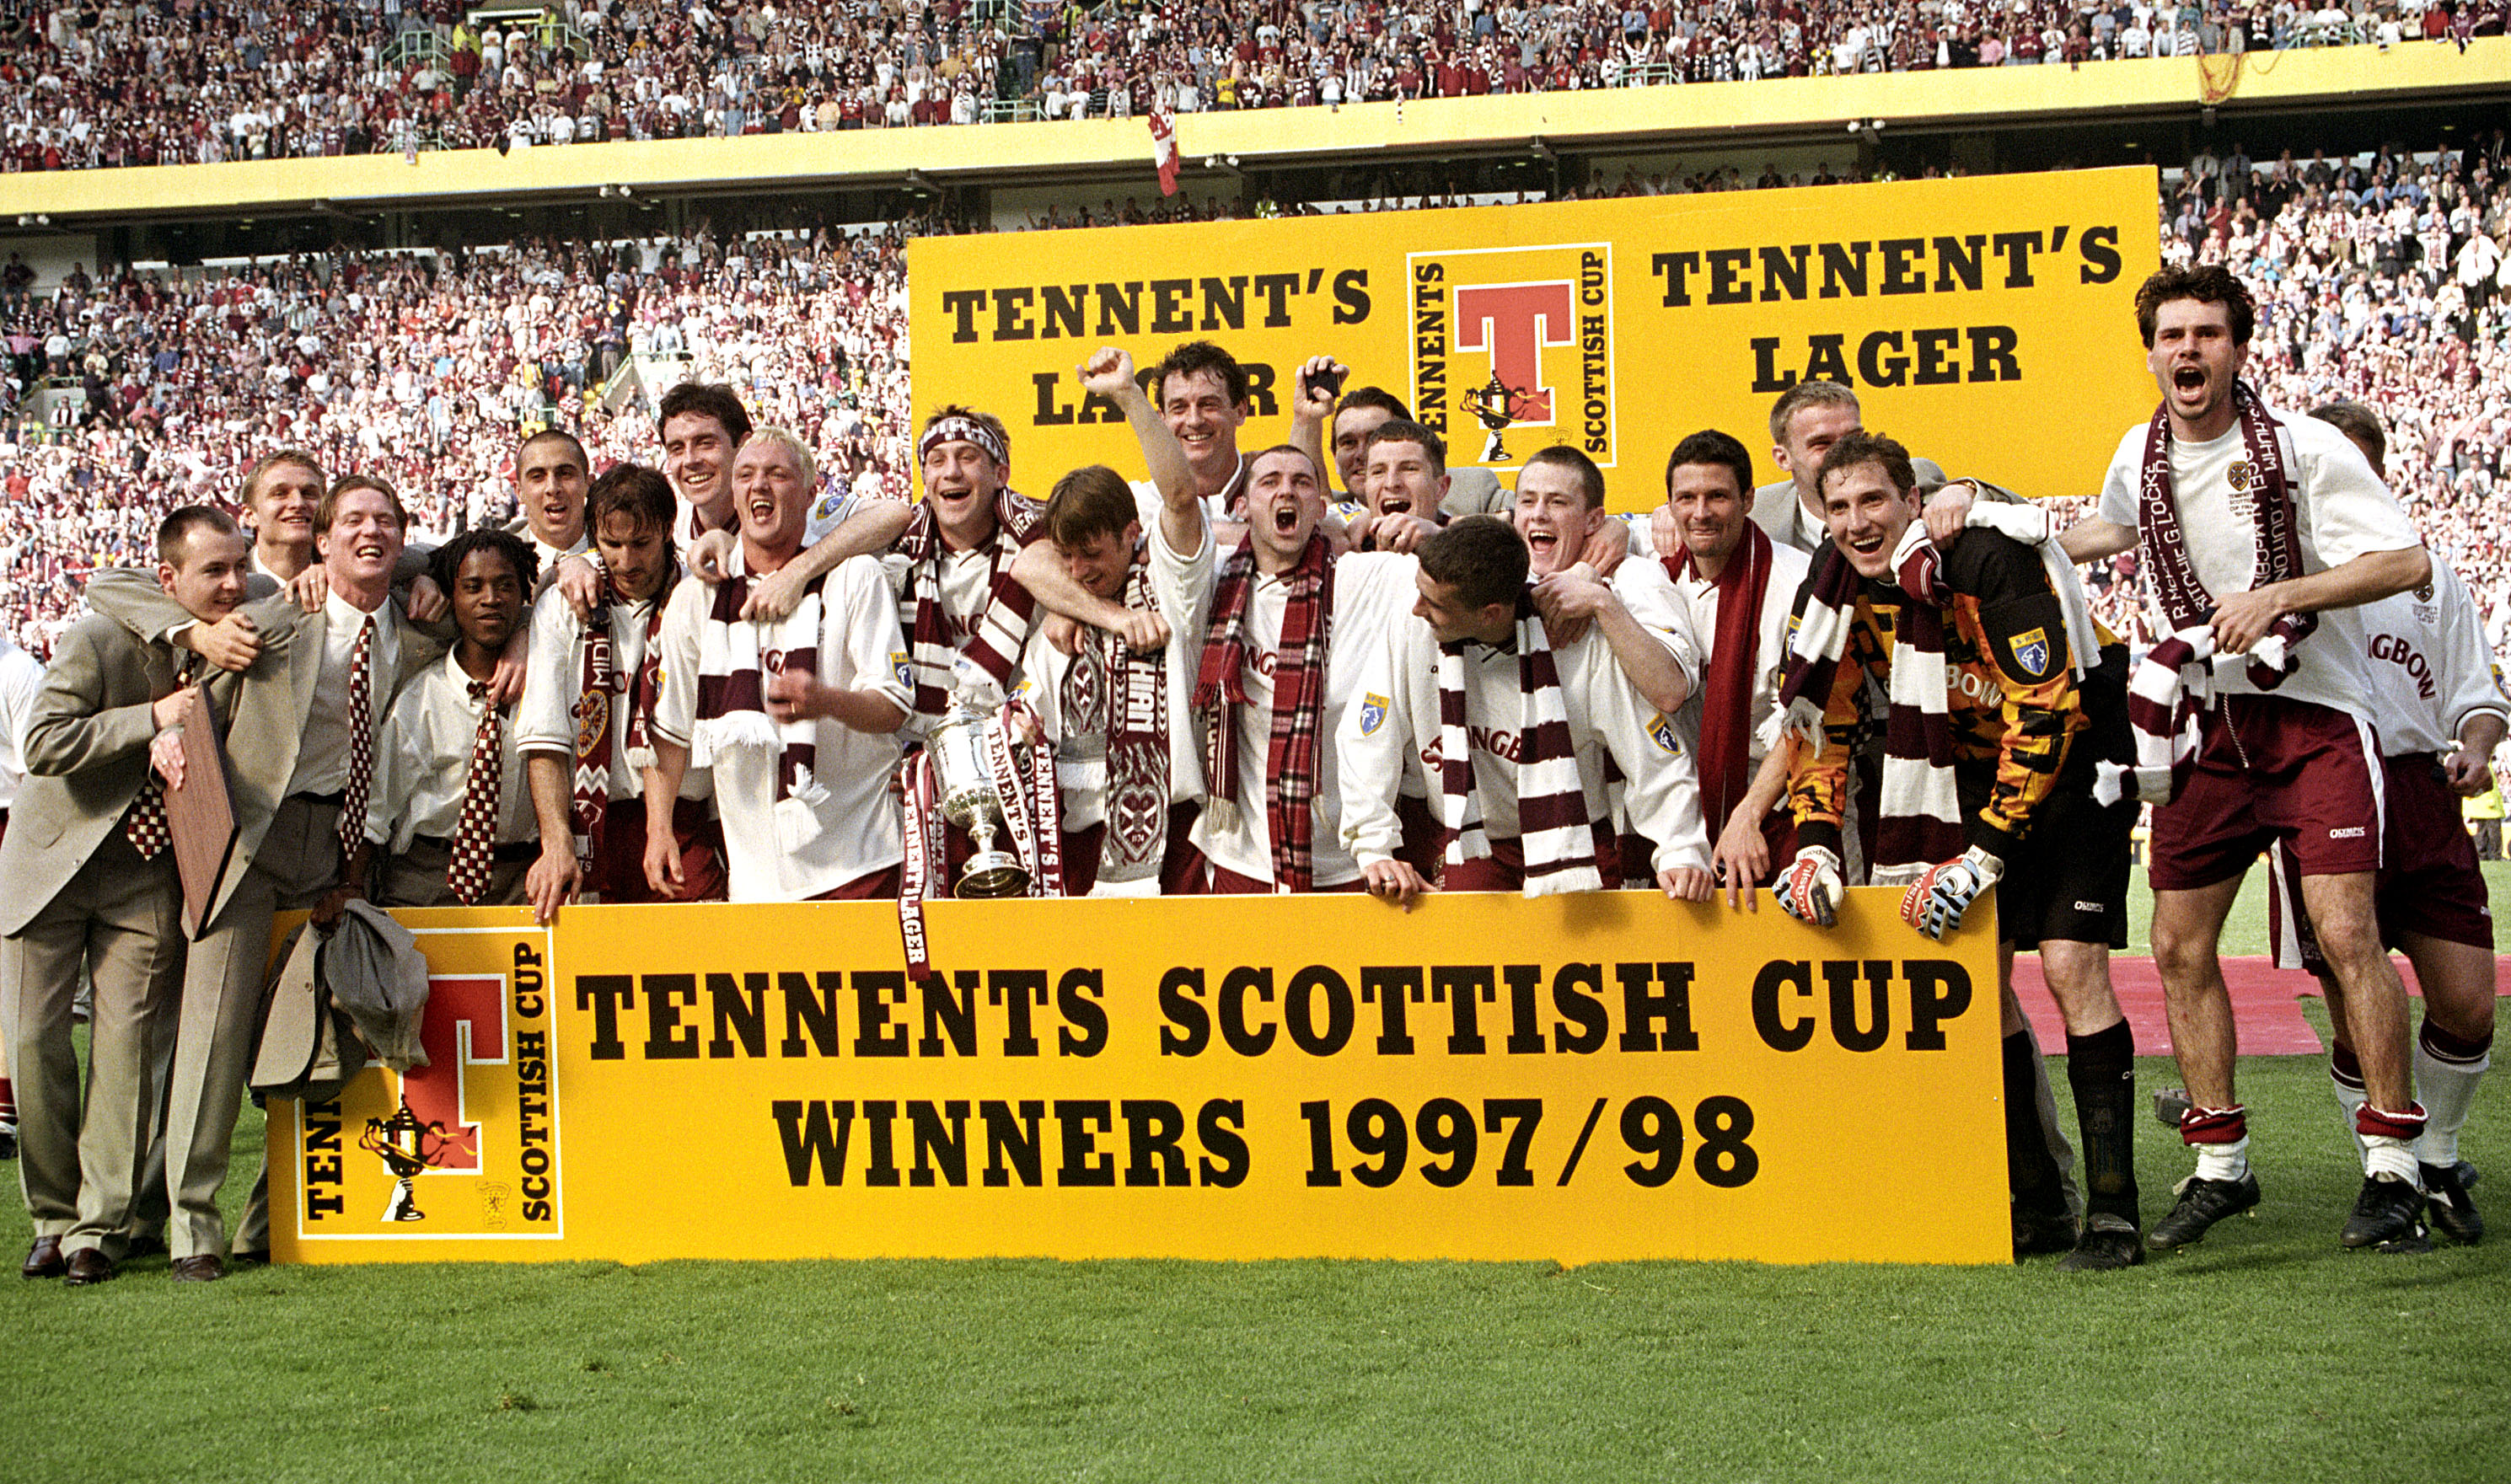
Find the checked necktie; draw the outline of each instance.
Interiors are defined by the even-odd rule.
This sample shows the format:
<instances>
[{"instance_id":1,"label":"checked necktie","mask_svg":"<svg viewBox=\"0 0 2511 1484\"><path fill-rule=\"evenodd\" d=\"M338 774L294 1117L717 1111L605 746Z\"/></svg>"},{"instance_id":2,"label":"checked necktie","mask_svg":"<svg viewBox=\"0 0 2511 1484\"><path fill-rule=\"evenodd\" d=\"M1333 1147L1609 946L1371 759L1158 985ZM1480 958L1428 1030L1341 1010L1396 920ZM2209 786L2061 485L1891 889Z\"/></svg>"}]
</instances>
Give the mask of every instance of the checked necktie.
<instances>
[{"instance_id":1,"label":"checked necktie","mask_svg":"<svg viewBox=\"0 0 2511 1484\"><path fill-rule=\"evenodd\" d=\"M476 905L487 894L502 780L502 715L497 706L487 701L488 683L475 680L468 687L473 704L483 707L467 771L464 800L451 854L446 882L456 898L466 905Z\"/></svg>"},{"instance_id":2,"label":"checked necktie","mask_svg":"<svg viewBox=\"0 0 2511 1484\"><path fill-rule=\"evenodd\" d=\"M122 829L128 841L143 861L152 860L171 844L171 822L167 811L162 780L152 766L145 771L143 783L125 817ZM188 683L195 657L184 655L178 659L175 671L175 688L179 690Z\"/></svg>"},{"instance_id":3,"label":"checked necktie","mask_svg":"<svg viewBox=\"0 0 2511 1484\"><path fill-rule=\"evenodd\" d=\"M372 777L374 754L371 693L371 649L375 631L375 620L370 615L365 619L352 652L348 699L349 771L337 830L343 859L353 855L365 836L367 810Z\"/></svg>"}]
</instances>

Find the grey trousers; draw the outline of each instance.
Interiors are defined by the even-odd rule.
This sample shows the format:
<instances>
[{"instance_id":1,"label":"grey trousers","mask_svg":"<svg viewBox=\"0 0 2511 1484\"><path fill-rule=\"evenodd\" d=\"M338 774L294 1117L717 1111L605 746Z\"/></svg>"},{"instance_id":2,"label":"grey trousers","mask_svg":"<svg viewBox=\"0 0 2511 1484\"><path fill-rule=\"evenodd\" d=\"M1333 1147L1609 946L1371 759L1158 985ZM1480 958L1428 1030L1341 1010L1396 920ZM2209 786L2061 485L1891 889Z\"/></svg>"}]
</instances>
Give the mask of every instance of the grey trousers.
<instances>
[{"instance_id":1,"label":"grey trousers","mask_svg":"<svg viewBox=\"0 0 2511 1484\"><path fill-rule=\"evenodd\" d=\"M163 1052L172 1034L184 959L179 885L171 850L143 862L117 829L25 930L0 942L0 1024L5 1024L19 1114L21 1187L37 1235L58 1237L68 1251L98 1247L117 1258L134 1220L135 1193L148 1183L142 1167L161 1136L164 1086ZM90 1066L83 1090L72 1038L73 1005L92 979Z\"/></svg>"}]
</instances>

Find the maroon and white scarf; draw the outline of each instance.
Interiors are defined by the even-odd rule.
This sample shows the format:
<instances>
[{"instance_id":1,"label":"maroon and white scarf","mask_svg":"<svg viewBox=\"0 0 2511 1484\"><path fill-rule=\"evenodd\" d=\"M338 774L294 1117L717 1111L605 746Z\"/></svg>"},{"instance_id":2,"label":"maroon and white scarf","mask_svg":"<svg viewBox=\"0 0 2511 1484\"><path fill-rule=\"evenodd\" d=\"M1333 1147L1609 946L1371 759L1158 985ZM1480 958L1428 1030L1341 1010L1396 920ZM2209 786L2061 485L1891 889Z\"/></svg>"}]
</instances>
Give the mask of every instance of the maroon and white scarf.
<instances>
[{"instance_id":1,"label":"maroon and white scarf","mask_svg":"<svg viewBox=\"0 0 2511 1484\"><path fill-rule=\"evenodd\" d=\"M707 615L700 625L695 722L690 741L690 766L711 768L718 754L739 750L772 750L779 753L771 797L779 803L796 797L815 807L826 790L812 776L817 763L818 721L805 719L779 725L766 712L763 691L767 675L792 672L816 676L821 672L822 577L807 585L789 617L773 622L741 619L753 587L749 573L735 569L715 585ZM732 565L737 569L741 559L737 551Z\"/></svg>"},{"instance_id":2,"label":"maroon and white scarf","mask_svg":"<svg viewBox=\"0 0 2511 1484\"><path fill-rule=\"evenodd\" d=\"M1105 738L1103 799L1105 819L1099 879L1111 882L1139 880L1157 874L1165 848L1171 755L1168 722L1168 665L1164 650L1136 651L1118 634L1091 628L1081 650L1066 667L1059 704L1066 736L1099 734ZM1126 581L1122 600L1127 609L1157 612L1148 562L1138 557Z\"/></svg>"},{"instance_id":3,"label":"maroon and white scarf","mask_svg":"<svg viewBox=\"0 0 2511 1484\"><path fill-rule=\"evenodd\" d=\"M1732 552L1713 584L1719 599L1717 626L1703 687L1699 762L1704 818L1712 831L1722 830L1725 820L1748 791L1752 776L1751 753L1754 733L1753 693L1762 666L1758 651L1760 613L1772 568L1772 543L1758 522L1746 521L1743 543ZM1662 558L1669 575L1679 580L1695 573L1693 553L1685 547L1679 557Z\"/></svg>"},{"instance_id":4,"label":"maroon and white scarf","mask_svg":"<svg viewBox=\"0 0 2511 1484\"><path fill-rule=\"evenodd\" d=\"M2211 707L2215 634L2204 622L2156 643L2137 664L2128 688L2127 714L2136 749L2134 764L2099 761L2093 790L2096 801L2105 806L2126 798L2158 804L2169 804L2183 783L2200 747L2204 713Z\"/></svg>"},{"instance_id":5,"label":"maroon and white scarf","mask_svg":"<svg viewBox=\"0 0 2511 1484\"><path fill-rule=\"evenodd\" d=\"M1318 745L1324 718L1334 569L1325 536L1316 533L1283 579L1287 599L1273 680L1266 805L1276 891L1304 893L1313 886L1313 805L1318 776ZM1219 827L1230 828L1241 802L1236 707L1249 703L1243 677L1253 653L1245 629L1256 578L1252 534L1221 563L1193 702L1203 723L1209 792L1207 808Z\"/></svg>"},{"instance_id":6,"label":"maroon and white scarf","mask_svg":"<svg viewBox=\"0 0 2511 1484\"><path fill-rule=\"evenodd\" d=\"M678 569L673 564L648 608L644 622L642 662L633 678L618 671L612 628L614 607L627 605L605 569L599 598L584 625L582 675L574 714L577 726L570 820L580 868L590 877L604 841L614 767L622 764L634 774L652 764L651 721L660 687L659 629ZM627 704L626 758L614 760L612 717L614 705Z\"/></svg>"},{"instance_id":7,"label":"maroon and white scarf","mask_svg":"<svg viewBox=\"0 0 2511 1484\"><path fill-rule=\"evenodd\" d=\"M2218 604L2196 573L2182 525L2173 484L2169 407L2159 405L2148 428L2140 477L2139 522L2145 571L2173 634L2210 623ZM2254 588L2302 576L2303 559L2282 428L2247 382L2234 382L2232 398L2254 489ZM2299 656L2292 650L2317 628L2317 614L2291 614L2279 619L2250 656L2246 676L2260 690L2273 690L2299 666Z\"/></svg>"},{"instance_id":8,"label":"maroon and white scarf","mask_svg":"<svg viewBox=\"0 0 2511 1484\"><path fill-rule=\"evenodd\" d=\"M1593 829L1569 727L1565 702L1548 636L1528 588L1521 593L1514 628L1520 698L1518 757L1515 763L1520 844L1524 865L1524 893L1527 897L1603 889ZM1453 865L1492 854L1474 787L1469 732L1465 652L1472 641L1442 645L1439 668L1443 814L1449 837L1445 859Z\"/></svg>"},{"instance_id":9,"label":"maroon and white scarf","mask_svg":"<svg viewBox=\"0 0 2511 1484\"><path fill-rule=\"evenodd\" d=\"M911 559L910 578L899 595L899 622L909 640L913 669L914 712L928 724L946 713L953 689L953 668L962 655L996 682L1001 693L1009 692L1036 607L1033 595L1011 575L1011 564L1021 549L1041 534L1043 507L1005 488L995 496L996 530L986 549L989 565L988 597L962 643L955 641L941 604L945 563L949 557L931 500L920 504L893 549Z\"/></svg>"},{"instance_id":10,"label":"maroon and white scarf","mask_svg":"<svg viewBox=\"0 0 2511 1484\"><path fill-rule=\"evenodd\" d=\"M1876 885L1903 884L1924 869L1962 854L1965 836L1953 772L1954 750L1945 652L1945 608L1954 596L1943 578L1940 554L1921 521L1912 520L1893 555L1893 583L1906 596L1894 628L1884 730L1885 753L1872 878ZM1824 745L1823 715L1854 626L1864 585L1852 564L1834 543L1819 548L1798 602L1780 699L1789 730L1800 736L1817 758Z\"/></svg>"}]
</instances>

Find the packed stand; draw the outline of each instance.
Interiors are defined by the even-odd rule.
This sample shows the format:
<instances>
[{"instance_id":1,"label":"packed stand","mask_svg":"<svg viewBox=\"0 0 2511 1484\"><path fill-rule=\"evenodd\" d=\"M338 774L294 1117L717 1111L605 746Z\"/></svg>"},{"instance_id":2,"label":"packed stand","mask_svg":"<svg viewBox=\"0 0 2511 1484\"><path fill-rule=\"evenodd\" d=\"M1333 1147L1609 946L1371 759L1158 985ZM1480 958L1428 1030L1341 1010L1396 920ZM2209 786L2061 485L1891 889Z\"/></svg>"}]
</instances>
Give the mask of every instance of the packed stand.
<instances>
[{"instance_id":1,"label":"packed stand","mask_svg":"<svg viewBox=\"0 0 2511 1484\"><path fill-rule=\"evenodd\" d=\"M2458 44L2502 31L2511 0L2441 0L2427 7L2270 4L2180 8L2027 0L2010 7L1948 0L1884 7L1819 0L1695 4L1471 0L1458 10L1408 10L1373 0L1210 0L1155 6L866 1L845 6L657 6L645 0L569 0L537 21L472 26L455 0L197 7L160 3L18 7L2 20L0 141L8 170L46 170L922 126L1030 118L1072 119L1803 76L2219 54L2356 42Z\"/></svg>"}]
</instances>

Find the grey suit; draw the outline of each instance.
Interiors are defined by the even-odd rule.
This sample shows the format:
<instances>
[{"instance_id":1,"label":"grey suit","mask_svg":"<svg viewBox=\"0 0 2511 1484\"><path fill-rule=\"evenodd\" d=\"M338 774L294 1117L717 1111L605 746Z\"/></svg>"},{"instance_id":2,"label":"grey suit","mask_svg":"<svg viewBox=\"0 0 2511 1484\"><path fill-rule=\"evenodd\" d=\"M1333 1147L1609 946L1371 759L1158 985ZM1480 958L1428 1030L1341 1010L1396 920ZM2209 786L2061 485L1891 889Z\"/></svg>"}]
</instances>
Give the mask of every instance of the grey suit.
<instances>
[{"instance_id":1,"label":"grey suit","mask_svg":"<svg viewBox=\"0 0 2511 1484\"><path fill-rule=\"evenodd\" d=\"M143 641L112 620L91 616L64 633L26 721L27 777L0 856L0 1008L21 1113L21 1185L38 1236L61 1237L66 1251L120 1246L160 1123L162 1054L169 1046L183 960L178 886L171 849L143 861L124 834L123 822L147 777L154 701L175 689L174 661L164 644ZM93 977L90 1069L84 1101L71 1036L72 1005L81 982Z\"/></svg>"},{"instance_id":2,"label":"grey suit","mask_svg":"<svg viewBox=\"0 0 2511 1484\"><path fill-rule=\"evenodd\" d=\"M339 880L342 863L336 836L339 804L287 794L322 673L328 610L305 614L282 597L254 605L251 611L265 639L261 655L245 673L228 714L229 781L238 828L235 848L186 967L167 1121L167 1173L174 1209L168 1241L175 1259L222 1252L224 1220L217 1204L258 1025L274 913L310 907ZM375 677L370 723L379 728L400 686L444 656L443 644L399 618L395 672ZM142 631L162 631L181 618L127 588L102 594L121 618ZM238 1237L237 1251L267 1251L266 1208L257 1189Z\"/></svg>"}]
</instances>

